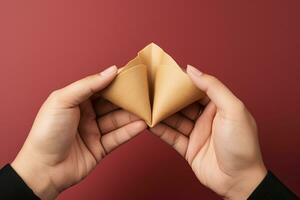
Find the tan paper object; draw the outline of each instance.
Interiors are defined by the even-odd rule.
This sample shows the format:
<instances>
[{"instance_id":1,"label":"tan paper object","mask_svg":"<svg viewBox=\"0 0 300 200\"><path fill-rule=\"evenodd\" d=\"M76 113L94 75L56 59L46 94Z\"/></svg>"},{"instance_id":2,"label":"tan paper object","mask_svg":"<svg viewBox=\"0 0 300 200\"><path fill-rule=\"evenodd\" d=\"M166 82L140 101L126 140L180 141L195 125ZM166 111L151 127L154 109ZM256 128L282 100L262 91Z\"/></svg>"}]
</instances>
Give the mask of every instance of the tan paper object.
<instances>
[{"instance_id":1,"label":"tan paper object","mask_svg":"<svg viewBox=\"0 0 300 200\"><path fill-rule=\"evenodd\" d=\"M188 76L168 54L163 51L160 47L153 43L151 43L138 53L137 57L127 63L124 67L119 69L118 74L114 81L104 90L100 93L104 98L116 105L128 111L133 113L143 119L151 127L152 127L164 119L177 112L192 103L204 97L206 95L194 85Z\"/></svg>"}]
</instances>

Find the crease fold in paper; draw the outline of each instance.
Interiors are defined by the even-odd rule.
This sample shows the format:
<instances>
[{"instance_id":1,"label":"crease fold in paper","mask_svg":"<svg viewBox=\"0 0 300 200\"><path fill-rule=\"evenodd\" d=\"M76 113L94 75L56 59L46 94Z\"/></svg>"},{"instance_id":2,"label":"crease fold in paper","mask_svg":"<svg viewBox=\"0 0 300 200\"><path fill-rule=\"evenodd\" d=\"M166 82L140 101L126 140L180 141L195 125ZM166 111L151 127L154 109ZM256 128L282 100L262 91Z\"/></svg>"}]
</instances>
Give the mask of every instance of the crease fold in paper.
<instances>
[{"instance_id":1,"label":"crease fold in paper","mask_svg":"<svg viewBox=\"0 0 300 200\"><path fill-rule=\"evenodd\" d=\"M117 76L113 82L104 90L100 93L104 98L116 105L128 111L133 113L142 119L151 127L168 117L194 102L204 97L204 93L195 86L187 75L178 65L173 58L163 51L160 47L153 43L151 43L138 53L137 57L130 61L122 68L120 68Z\"/></svg>"}]
</instances>

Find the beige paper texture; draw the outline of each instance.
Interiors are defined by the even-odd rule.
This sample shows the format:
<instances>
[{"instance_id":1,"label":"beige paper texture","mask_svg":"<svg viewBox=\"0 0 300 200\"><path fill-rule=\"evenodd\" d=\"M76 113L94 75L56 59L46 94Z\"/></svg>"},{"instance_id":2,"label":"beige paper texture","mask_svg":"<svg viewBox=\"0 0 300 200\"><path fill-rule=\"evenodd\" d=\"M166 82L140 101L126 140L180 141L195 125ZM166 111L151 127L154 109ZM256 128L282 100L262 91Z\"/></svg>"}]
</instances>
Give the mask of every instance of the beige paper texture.
<instances>
[{"instance_id":1,"label":"beige paper texture","mask_svg":"<svg viewBox=\"0 0 300 200\"><path fill-rule=\"evenodd\" d=\"M192 82L188 76L178 65L173 58L163 51L160 47L153 43L151 43L139 52L136 58L130 61L122 68L120 68L117 76L113 82L104 90L100 93L104 98L116 105L138 116L142 119L151 127L155 125L166 118L205 96L204 92L200 91Z\"/></svg>"}]
</instances>

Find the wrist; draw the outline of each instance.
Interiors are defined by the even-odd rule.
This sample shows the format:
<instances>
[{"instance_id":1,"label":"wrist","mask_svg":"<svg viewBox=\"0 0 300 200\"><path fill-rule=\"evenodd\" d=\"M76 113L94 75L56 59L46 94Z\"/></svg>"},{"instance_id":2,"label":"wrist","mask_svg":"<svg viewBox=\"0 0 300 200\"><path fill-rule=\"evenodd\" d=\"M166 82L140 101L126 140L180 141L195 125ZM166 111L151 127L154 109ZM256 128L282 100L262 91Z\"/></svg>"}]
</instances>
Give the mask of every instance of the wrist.
<instances>
[{"instance_id":1,"label":"wrist","mask_svg":"<svg viewBox=\"0 0 300 200\"><path fill-rule=\"evenodd\" d=\"M267 173L267 171L264 165L261 166L253 168L244 172L236 179L235 183L229 190L225 196L224 199L229 200L239 200L244 199L246 200L262 181L265 177Z\"/></svg>"},{"instance_id":2,"label":"wrist","mask_svg":"<svg viewBox=\"0 0 300 200\"><path fill-rule=\"evenodd\" d=\"M23 180L26 184L40 199L45 200L52 200L56 198L58 196L59 192L57 191L48 175L47 171L48 167L42 165L27 157L20 152L19 154L11 164L12 167L16 172Z\"/></svg>"}]
</instances>

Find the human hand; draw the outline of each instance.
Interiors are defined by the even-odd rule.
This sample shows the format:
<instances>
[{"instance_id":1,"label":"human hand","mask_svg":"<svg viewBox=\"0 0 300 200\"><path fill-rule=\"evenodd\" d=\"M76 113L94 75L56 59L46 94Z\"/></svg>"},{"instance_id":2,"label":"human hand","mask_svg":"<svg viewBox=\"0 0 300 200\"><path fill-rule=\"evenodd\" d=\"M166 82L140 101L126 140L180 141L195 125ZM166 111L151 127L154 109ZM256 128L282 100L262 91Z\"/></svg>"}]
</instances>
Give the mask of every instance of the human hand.
<instances>
[{"instance_id":1,"label":"human hand","mask_svg":"<svg viewBox=\"0 0 300 200\"><path fill-rule=\"evenodd\" d=\"M244 105L238 98L233 95L231 91L218 80L212 76L202 73L192 66L188 66L187 72L191 79L197 87L205 92L210 100L201 114L199 112L201 106L197 103L190 106L163 121L163 122L150 129L150 131L172 146L187 160L200 182L221 196L225 199L247 199L252 192L267 174L261 155L257 133L257 129L255 121Z\"/></svg>"},{"instance_id":2,"label":"human hand","mask_svg":"<svg viewBox=\"0 0 300 200\"><path fill-rule=\"evenodd\" d=\"M115 110L116 107L105 101L97 101L93 106L92 96L107 86L113 80L117 73L117 68L114 66L107 69L101 73L90 76L71 84L66 87L53 92L44 103L38 113L31 130L21 150L11 165L33 191L38 196L42 199L53 199L63 190L77 183L87 176L96 165L106 155L121 144L127 141L146 128L146 123L133 115L123 110ZM101 115L99 119L96 115Z\"/></svg>"}]
</instances>

